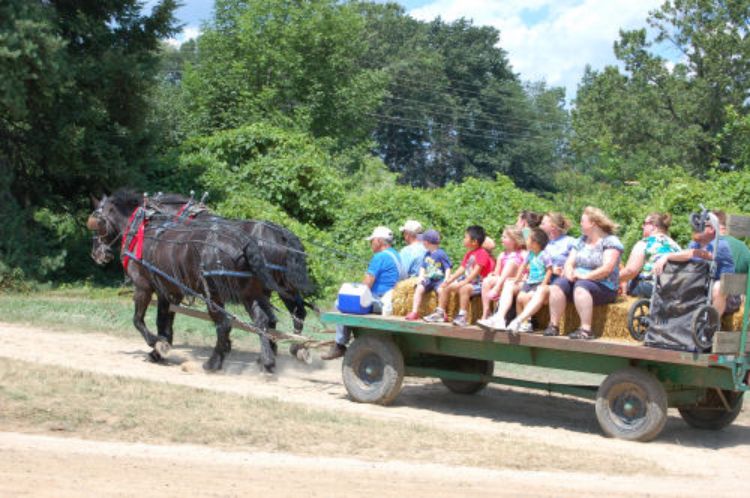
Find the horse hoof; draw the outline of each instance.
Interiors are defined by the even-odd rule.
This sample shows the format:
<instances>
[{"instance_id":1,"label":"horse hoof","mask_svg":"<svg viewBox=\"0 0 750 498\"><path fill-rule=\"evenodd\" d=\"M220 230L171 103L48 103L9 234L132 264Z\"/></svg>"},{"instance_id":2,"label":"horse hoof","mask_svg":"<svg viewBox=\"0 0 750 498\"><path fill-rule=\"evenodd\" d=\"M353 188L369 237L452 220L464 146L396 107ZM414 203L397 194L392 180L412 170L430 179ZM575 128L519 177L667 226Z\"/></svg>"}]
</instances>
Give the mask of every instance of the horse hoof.
<instances>
[{"instance_id":1,"label":"horse hoof","mask_svg":"<svg viewBox=\"0 0 750 498\"><path fill-rule=\"evenodd\" d=\"M215 372L221 369L223 361L220 357L212 356L203 366L205 371L211 372Z\"/></svg>"},{"instance_id":2,"label":"horse hoof","mask_svg":"<svg viewBox=\"0 0 750 498\"><path fill-rule=\"evenodd\" d=\"M161 339L159 340L158 340L154 346L154 350L158 352L158 354L162 356L162 357L166 357L169 353L171 348L170 344L166 341Z\"/></svg>"},{"instance_id":3,"label":"horse hoof","mask_svg":"<svg viewBox=\"0 0 750 498\"><path fill-rule=\"evenodd\" d=\"M153 362L155 363L159 363L163 361L163 359L159 352L155 349L153 349L148 355L149 359Z\"/></svg>"}]
</instances>

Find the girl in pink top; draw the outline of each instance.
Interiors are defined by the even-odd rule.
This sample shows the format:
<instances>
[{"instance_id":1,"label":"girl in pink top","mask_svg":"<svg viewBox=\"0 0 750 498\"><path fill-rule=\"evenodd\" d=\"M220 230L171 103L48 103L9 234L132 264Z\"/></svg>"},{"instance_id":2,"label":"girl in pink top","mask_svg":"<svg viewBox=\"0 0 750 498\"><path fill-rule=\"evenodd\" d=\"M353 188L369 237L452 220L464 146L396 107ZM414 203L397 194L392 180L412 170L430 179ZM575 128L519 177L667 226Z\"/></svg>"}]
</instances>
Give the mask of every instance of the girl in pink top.
<instances>
[{"instance_id":1,"label":"girl in pink top","mask_svg":"<svg viewBox=\"0 0 750 498\"><path fill-rule=\"evenodd\" d=\"M504 247L504 252L499 255L493 273L485 278L482 284L481 294L483 307L482 319L486 319L492 312L491 305L492 301L496 301L499 297L503 285L508 278L512 278L523 264L526 257L524 241L521 229L514 226L506 226L502 234L502 243Z\"/></svg>"}]
</instances>

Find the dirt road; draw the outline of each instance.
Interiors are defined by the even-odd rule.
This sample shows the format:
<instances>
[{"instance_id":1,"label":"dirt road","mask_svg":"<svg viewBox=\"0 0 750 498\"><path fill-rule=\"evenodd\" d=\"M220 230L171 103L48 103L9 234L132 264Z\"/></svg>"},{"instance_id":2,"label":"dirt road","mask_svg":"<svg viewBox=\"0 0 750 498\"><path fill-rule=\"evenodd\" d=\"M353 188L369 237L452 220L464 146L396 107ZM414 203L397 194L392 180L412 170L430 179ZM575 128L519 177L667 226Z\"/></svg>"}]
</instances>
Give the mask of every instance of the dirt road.
<instances>
[{"instance_id":1,"label":"dirt road","mask_svg":"<svg viewBox=\"0 0 750 498\"><path fill-rule=\"evenodd\" d=\"M278 400L335 412L348 412L375 419L414 421L460 432L490 434L494 437L521 435L531 443L553 443L573 454L595 448L626 460L637 459L668 471L666 476L651 471L633 476L612 476L603 468L581 468L576 472L540 472L433 465L404 462L373 462L329 455L314 458L281 453L233 452L198 446L133 444L111 441L102 442L37 434L0 433L0 496L79 496L83 495L218 496L253 495L286 496L301 492L315 496L347 495L374 492L380 496L516 495L695 496L744 496L750 462L750 416L745 410L734 425L720 432L693 431L673 413L661 438L648 444L624 442L601 437L591 403L570 397L540 394L519 389L489 388L479 396L463 397L449 393L437 382L409 378L395 406L383 407L350 403L340 382L340 363L302 364L288 357L281 357L279 375L270 378L257 372L255 352L233 352L224 374L207 375L198 367L210 349L176 348L167 367L143 361L147 348L135 335L132 340L103 335L54 332L0 323L0 357L77 369L102 374L192 386L216 391ZM543 455L552 463L562 455Z\"/></svg>"}]
</instances>

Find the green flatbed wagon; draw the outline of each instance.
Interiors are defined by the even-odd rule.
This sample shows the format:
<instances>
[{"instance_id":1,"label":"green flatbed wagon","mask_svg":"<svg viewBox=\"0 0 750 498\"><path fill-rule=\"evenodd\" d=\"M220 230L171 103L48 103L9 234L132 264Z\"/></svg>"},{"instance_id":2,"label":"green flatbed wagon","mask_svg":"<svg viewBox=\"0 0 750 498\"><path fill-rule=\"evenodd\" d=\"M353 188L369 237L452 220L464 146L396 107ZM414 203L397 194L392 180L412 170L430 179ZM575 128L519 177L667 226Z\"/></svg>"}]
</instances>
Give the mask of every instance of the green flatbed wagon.
<instances>
[{"instance_id":1,"label":"green flatbed wagon","mask_svg":"<svg viewBox=\"0 0 750 498\"><path fill-rule=\"evenodd\" d=\"M647 347L639 344L604 340L581 341L531 334L512 335L503 331L488 331L472 326L462 328L446 324L435 324L405 321L402 317L345 314L333 312L323 314L322 321L328 324L340 324L351 328L354 338L344 357L342 371L344 385L352 399L359 402L389 404L399 395L404 376L439 378L450 391L463 394L477 393L489 383L537 389L594 399L597 418L605 434L622 439L646 441L658 436L667 420L667 407L676 407L686 422L699 429L720 429L732 423L740 412L747 385L748 354L738 352L746 349L747 306L742 333L732 333L739 338L734 352L700 354ZM495 362L607 375L599 386L547 383L493 375Z\"/></svg>"}]
</instances>

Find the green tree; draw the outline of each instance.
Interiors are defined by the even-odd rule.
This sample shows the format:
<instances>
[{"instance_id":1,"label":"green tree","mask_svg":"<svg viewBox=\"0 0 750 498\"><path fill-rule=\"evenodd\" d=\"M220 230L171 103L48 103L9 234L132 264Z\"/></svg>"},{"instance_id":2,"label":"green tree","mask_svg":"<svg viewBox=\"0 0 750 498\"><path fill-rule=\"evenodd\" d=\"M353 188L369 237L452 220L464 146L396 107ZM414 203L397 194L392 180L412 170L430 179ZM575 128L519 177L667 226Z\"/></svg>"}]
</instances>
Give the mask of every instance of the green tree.
<instances>
[{"instance_id":1,"label":"green tree","mask_svg":"<svg viewBox=\"0 0 750 498\"><path fill-rule=\"evenodd\" d=\"M631 180L641 171L666 165L681 165L693 174L702 175L714 164L727 170L736 167L732 146L722 142L717 149L716 141L727 120L726 108L731 105L742 117L748 113L747 96L750 86L750 32L750 1L675 0L666 2L646 19L656 35L652 41L648 41L645 29L623 32L614 46L615 55L624 65L624 74L614 67L605 68L602 72L587 71L580 86L573 116L574 137L573 148L579 160L592 172L612 180ZM657 53L679 53L677 62L673 64ZM612 158L620 167L612 168Z\"/></svg>"},{"instance_id":2,"label":"green tree","mask_svg":"<svg viewBox=\"0 0 750 498\"><path fill-rule=\"evenodd\" d=\"M28 236L21 240L0 236L0 257L10 266L24 265L33 273L42 274L63 264L72 235L82 235L81 223L72 223L88 205L88 193L127 183L137 184L149 166L150 136L144 110L157 69L159 40L175 33L174 0L163 0L155 5L150 15L143 15L141 2L134 0L105 0L94 2L44 1L39 0L17 1L1 0L0 5L0 97L0 169L2 176L0 197L11 200L0 205L0 211L12 210L21 221ZM40 253L46 253L55 264L39 265Z\"/></svg>"}]
</instances>

